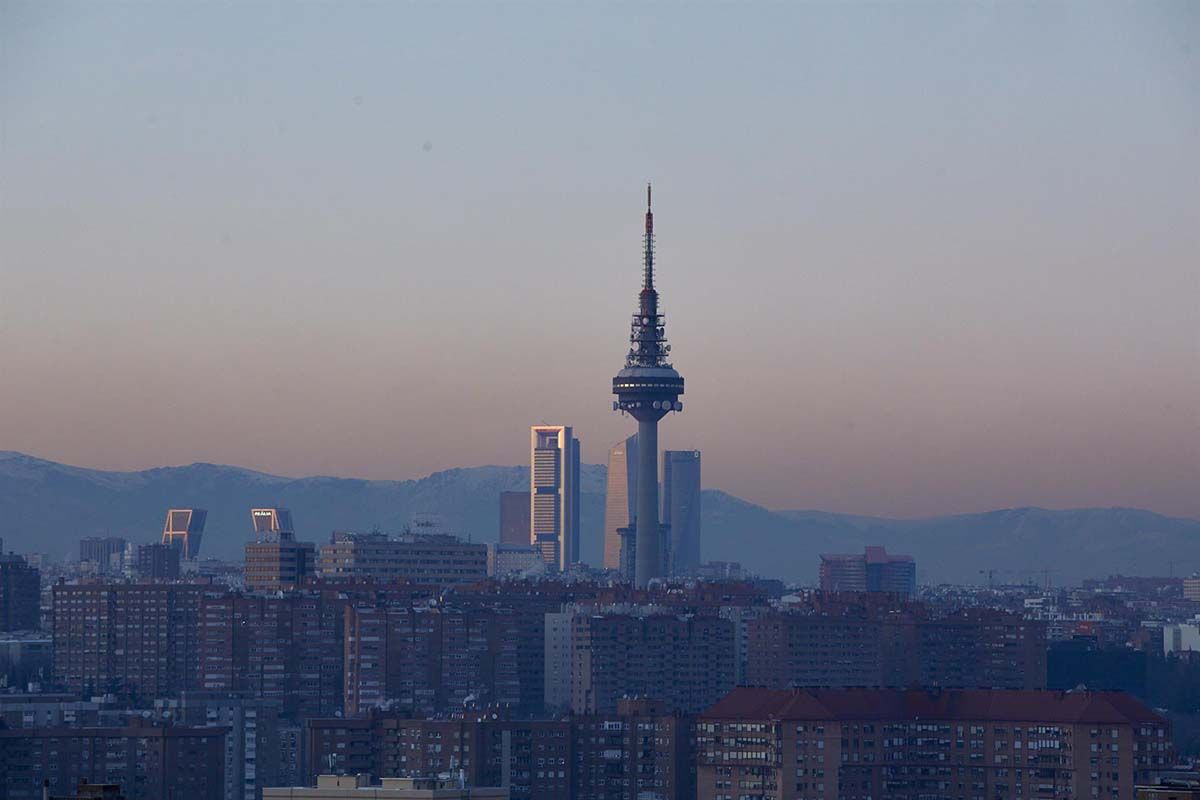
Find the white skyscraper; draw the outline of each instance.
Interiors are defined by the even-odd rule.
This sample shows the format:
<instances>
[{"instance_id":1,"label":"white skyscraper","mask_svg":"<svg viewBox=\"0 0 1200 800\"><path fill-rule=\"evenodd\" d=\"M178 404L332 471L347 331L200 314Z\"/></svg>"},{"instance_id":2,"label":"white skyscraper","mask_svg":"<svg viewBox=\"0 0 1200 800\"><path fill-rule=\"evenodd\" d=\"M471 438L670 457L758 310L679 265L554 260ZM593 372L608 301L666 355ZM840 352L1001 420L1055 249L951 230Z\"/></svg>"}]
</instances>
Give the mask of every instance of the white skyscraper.
<instances>
[{"instance_id":1,"label":"white skyscraper","mask_svg":"<svg viewBox=\"0 0 1200 800\"><path fill-rule=\"evenodd\" d=\"M637 491L637 435L634 434L613 446L609 451L604 532L603 566L607 569L621 569L621 529L630 527L634 522Z\"/></svg>"},{"instance_id":2,"label":"white skyscraper","mask_svg":"<svg viewBox=\"0 0 1200 800\"><path fill-rule=\"evenodd\" d=\"M580 524L580 448L571 426L531 426L530 492L531 518L530 542L540 550L546 563L560 570L580 560L579 528Z\"/></svg>"}]
</instances>

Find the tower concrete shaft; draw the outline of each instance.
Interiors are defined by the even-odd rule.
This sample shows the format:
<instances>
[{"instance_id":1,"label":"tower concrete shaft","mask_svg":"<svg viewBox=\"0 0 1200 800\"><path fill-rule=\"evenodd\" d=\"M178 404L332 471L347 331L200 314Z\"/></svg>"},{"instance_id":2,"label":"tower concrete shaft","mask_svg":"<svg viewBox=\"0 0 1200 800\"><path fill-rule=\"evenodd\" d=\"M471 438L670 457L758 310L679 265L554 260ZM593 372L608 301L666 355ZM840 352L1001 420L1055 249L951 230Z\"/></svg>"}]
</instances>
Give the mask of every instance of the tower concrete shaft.
<instances>
[{"instance_id":1,"label":"tower concrete shaft","mask_svg":"<svg viewBox=\"0 0 1200 800\"><path fill-rule=\"evenodd\" d=\"M658 441L657 418L643 419L639 418L638 423L639 451L638 456L636 537L635 542L635 585L645 587L652 579L666 577L666 565L662 563L663 544L660 540L660 528L658 518L659 499L658 494L657 467Z\"/></svg>"}]
</instances>

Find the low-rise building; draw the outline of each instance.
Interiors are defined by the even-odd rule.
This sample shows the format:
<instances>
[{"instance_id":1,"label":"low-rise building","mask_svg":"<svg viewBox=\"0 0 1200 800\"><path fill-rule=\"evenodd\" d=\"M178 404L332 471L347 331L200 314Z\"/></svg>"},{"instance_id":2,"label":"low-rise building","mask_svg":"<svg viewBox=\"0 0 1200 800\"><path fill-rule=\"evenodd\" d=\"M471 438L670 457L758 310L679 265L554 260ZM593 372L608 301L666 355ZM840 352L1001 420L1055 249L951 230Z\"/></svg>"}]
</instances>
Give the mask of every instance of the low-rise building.
<instances>
[{"instance_id":1,"label":"low-rise building","mask_svg":"<svg viewBox=\"0 0 1200 800\"><path fill-rule=\"evenodd\" d=\"M1152 785L1140 785L1135 788L1134 800L1200 800L1200 782L1193 780L1162 780Z\"/></svg>"}]
</instances>

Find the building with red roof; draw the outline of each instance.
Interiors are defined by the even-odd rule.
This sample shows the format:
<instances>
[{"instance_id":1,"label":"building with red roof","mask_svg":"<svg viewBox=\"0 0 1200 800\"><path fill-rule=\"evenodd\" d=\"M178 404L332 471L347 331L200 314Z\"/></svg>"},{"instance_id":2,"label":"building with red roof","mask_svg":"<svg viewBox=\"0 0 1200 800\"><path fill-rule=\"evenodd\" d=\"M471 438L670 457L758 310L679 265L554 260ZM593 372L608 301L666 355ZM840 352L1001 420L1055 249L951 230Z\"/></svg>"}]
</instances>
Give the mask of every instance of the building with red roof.
<instances>
[{"instance_id":1,"label":"building with red roof","mask_svg":"<svg viewBox=\"0 0 1200 800\"><path fill-rule=\"evenodd\" d=\"M907 800L1006 800L1010 798L1131 798L1135 783L1146 783L1173 761L1167 720L1131 696L1115 692L1002 690L793 689L785 690L740 687L700 715L697 727L697 776L699 800L735 800L748 797L782 800Z\"/></svg>"}]
</instances>

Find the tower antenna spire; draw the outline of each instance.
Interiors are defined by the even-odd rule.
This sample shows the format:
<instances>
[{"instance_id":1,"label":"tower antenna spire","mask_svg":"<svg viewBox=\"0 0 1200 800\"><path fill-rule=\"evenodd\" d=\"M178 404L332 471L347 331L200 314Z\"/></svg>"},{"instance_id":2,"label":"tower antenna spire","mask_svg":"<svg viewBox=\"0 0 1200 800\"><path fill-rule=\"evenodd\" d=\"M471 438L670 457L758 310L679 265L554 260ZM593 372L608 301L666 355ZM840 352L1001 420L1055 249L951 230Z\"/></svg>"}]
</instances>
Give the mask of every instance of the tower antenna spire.
<instances>
[{"instance_id":1,"label":"tower antenna spire","mask_svg":"<svg viewBox=\"0 0 1200 800\"><path fill-rule=\"evenodd\" d=\"M653 266L654 249L653 216L651 208L652 194L652 185L647 183L647 209L645 221L644 264L644 276L643 291L654 291Z\"/></svg>"}]
</instances>

